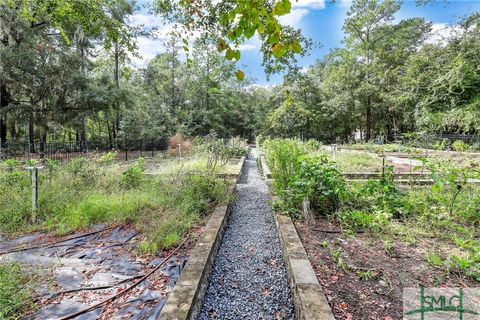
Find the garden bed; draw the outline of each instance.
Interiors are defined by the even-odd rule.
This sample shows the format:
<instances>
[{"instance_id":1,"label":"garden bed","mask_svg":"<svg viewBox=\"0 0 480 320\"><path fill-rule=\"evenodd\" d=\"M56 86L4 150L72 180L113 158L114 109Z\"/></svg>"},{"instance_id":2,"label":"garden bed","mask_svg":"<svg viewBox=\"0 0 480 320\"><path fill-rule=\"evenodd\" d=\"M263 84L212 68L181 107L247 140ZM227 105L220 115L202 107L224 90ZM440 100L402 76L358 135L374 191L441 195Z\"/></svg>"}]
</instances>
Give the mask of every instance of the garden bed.
<instances>
[{"instance_id":1,"label":"garden bed","mask_svg":"<svg viewBox=\"0 0 480 320\"><path fill-rule=\"evenodd\" d=\"M163 250L152 256L141 254L137 248L141 245L142 235L132 225L112 226L98 225L91 229L65 236L53 236L43 233L29 234L11 241L2 241L2 251L18 250L19 245L23 250L0 255L0 263L20 266L21 273L39 275L30 280L29 290L23 298L28 301L34 297L36 303L22 312L35 318L46 319L69 316L118 293L135 284L146 274L158 267L157 271L133 288L112 301L82 314L83 317L95 317L99 319L110 319L116 317L127 317L133 319L156 316L161 309L169 292L176 282L187 260L197 235L202 233L204 222L200 221L191 231L191 236L181 249L167 260L163 259L172 250ZM6 313L5 318L15 318L15 314ZM34 243L34 248L28 249ZM26 284L17 284L22 287ZM24 245L20 244L29 241Z\"/></svg>"},{"instance_id":2,"label":"garden bed","mask_svg":"<svg viewBox=\"0 0 480 320\"><path fill-rule=\"evenodd\" d=\"M344 234L340 230L341 226L334 222L326 219L319 219L314 225L310 226L303 222L295 223L310 261L323 288L328 301L337 319L402 319L402 289L409 287L478 287L480 282L456 272L450 273L439 265L435 265L436 261L433 251L441 251L446 255L453 252L458 252L458 248L440 239L427 237L419 239L413 243L407 243L400 238L378 237L363 233Z\"/></svg>"},{"instance_id":3,"label":"garden bed","mask_svg":"<svg viewBox=\"0 0 480 320\"><path fill-rule=\"evenodd\" d=\"M206 168L201 172L182 172L182 166L176 169L177 174L145 176L146 165L144 159L119 165L115 163L116 153L108 153L101 156L74 159L63 164L56 161L47 160L41 163L33 161L23 164L10 159L0 164L0 251L0 268L18 270L18 282L5 291L0 301L1 319L15 319L30 312L44 318L68 315L110 296L121 293L114 303L107 301L100 307L88 312L102 319L125 316L139 318L159 313L167 295L177 280L191 249L195 244L214 209L230 202L232 194L227 192L232 181L225 177L219 178L215 171ZM39 175L39 209L32 216L31 205L31 180L29 172L24 169L25 165L42 165ZM237 160L230 173L237 177L242 169ZM32 270L50 277L37 279ZM24 287L20 295L11 288ZM148 274L148 278L140 284L137 280ZM131 290L123 295L123 290L130 286ZM224 161L228 162L232 156L230 152ZM35 296L36 306L29 303ZM218 147L231 150L217 142ZM0 271L0 276L9 276Z\"/></svg>"},{"instance_id":4,"label":"garden bed","mask_svg":"<svg viewBox=\"0 0 480 320\"><path fill-rule=\"evenodd\" d=\"M478 227L480 222L479 208L480 190L473 182L477 182L479 173L476 167L467 167L442 159L429 159L424 162L429 186L418 185L413 188L401 186L390 167L383 175L361 172L356 175L362 180L348 180L344 177L351 174L340 171L338 163L312 149L312 144L293 140L273 140L265 142L268 164L274 181L273 185L278 198L274 205L278 212L290 215L294 220L307 254L337 319L402 319L402 289L410 287L478 287L480 283L480 235Z\"/></svg>"}]
</instances>

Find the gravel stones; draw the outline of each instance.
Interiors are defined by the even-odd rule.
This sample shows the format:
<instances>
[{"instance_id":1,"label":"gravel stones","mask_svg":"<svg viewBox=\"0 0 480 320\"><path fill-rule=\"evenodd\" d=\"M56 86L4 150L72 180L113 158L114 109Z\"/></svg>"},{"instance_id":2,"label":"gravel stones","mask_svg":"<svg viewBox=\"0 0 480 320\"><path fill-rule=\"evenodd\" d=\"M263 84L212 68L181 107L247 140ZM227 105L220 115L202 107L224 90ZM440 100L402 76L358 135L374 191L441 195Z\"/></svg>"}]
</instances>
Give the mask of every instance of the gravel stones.
<instances>
[{"instance_id":1,"label":"gravel stones","mask_svg":"<svg viewBox=\"0 0 480 320\"><path fill-rule=\"evenodd\" d=\"M294 312L292 298L282 257L281 245L278 237L272 212L269 203L268 188L258 171L255 158L246 160L243 174L237 186L238 195L233 206L229 222L227 227L217 256L215 260L200 319L294 319Z\"/></svg>"}]
</instances>

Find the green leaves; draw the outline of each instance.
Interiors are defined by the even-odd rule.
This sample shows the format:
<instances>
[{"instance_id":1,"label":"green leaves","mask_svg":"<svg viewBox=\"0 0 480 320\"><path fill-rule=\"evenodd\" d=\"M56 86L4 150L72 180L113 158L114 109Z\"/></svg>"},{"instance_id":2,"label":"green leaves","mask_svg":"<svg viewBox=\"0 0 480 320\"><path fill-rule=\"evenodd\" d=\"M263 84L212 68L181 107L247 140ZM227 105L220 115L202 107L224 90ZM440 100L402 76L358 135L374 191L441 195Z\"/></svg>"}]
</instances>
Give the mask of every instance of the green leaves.
<instances>
[{"instance_id":1,"label":"green leaves","mask_svg":"<svg viewBox=\"0 0 480 320\"><path fill-rule=\"evenodd\" d=\"M206 34L217 34L220 38L217 44L218 51L225 51L225 57L229 60L240 60L240 53L235 47L258 34L260 39L263 43L261 50L264 56L267 74L281 71L291 67L295 61L294 54L302 54L308 47L307 40L299 33L292 32L292 27L281 25L278 20L278 16L284 16L292 11L292 0L248 0L214 1L209 2L186 0L181 0L181 6L171 6L169 10L162 10L162 5L157 8L159 14L165 15L185 25L189 31L197 30ZM297 41L292 42L292 37L295 33ZM273 69L272 64L278 64Z\"/></svg>"},{"instance_id":2,"label":"green leaves","mask_svg":"<svg viewBox=\"0 0 480 320\"><path fill-rule=\"evenodd\" d=\"M286 48L285 45L276 43L272 47L272 51L274 56L278 59L279 59L284 56L286 52Z\"/></svg>"},{"instance_id":3,"label":"green leaves","mask_svg":"<svg viewBox=\"0 0 480 320\"><path fill-rule=\"evenodd\" d=\"M290 13L291 9L291 4L290 0L282 0L275 4L273 11L273 14L276 15L281 16Z\"/></svg>"},{"instance_id":4,"label":"green leaves","mask_svg":"<svg viewBox=\"0 0 480 320\"><path fill-rule=\"evenodd\" d=\"M236 59L237 61L240 60L240 55L241 55L239 50L233 50L229 48L228 48L226 52L226 53L225 57L229 60L231 60Z\"/></svg>"},{"instance_id":5,"label":"green leaves","mask_svg":"<svg viewBox=\"0 0 480 320\"><path fill-rule=\"evenodd\" d=\"M302 52L302 48L298 40L296 38L290 45L290 49L294 52L299 54L300 53Z\"/></svg>"},{"instance_id":6,"label":"green leaves","mask_svg":"<svg viewBox=\"0 0 480 320\"><path fill-rule=\"evenodd\" d=\"M240 71L242 70L237 70L236 72L236 76L237 80L242 81L244 80L244 72Z\"/></svg>"}]
</instances>

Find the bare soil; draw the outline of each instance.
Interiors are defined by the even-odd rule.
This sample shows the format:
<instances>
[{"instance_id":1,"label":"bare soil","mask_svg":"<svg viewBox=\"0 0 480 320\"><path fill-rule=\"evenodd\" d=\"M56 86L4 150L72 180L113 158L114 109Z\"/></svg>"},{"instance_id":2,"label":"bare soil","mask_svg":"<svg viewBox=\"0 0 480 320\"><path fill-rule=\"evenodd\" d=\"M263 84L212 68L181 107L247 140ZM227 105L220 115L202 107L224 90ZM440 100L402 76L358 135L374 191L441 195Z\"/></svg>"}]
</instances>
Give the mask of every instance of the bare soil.
<instances>
[{"instance_id":1,"label":"bare soil","mask_svg":"<svg viewBox=\"0 0 480 320\"><path fill-rule=\"evenodd\" d=\"M334 222L323 219L317 221L314 226L308 226L302 222L296 222L296 226L315 272L334 314L337 319L358 319L385 320L402 319L402 289L408 287L478 287L480 284L473 279L456 274L448 273L441 269L432 266L426 262L425 255L428 250L440 244L438 239L428 239L412 245L395 240L390 249L386 250L383 240L363 233L347 236L340 232L341 228Z\"/></svg>"}]
</instances>

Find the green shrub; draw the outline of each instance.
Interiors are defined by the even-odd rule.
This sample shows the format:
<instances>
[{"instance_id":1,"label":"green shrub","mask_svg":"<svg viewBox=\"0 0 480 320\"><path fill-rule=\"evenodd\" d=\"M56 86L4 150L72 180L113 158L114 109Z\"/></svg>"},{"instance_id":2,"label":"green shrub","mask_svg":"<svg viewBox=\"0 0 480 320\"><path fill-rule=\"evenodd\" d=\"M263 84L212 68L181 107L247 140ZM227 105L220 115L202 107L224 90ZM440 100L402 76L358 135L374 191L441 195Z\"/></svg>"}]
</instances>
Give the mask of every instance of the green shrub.
<instances>
[{"instance_id":1,"label":"green shrub","mask_svg":"<svg viewBox=\"0 0 480 320\"><path fill-rule=\"evenodd\" d=\"M457 140L453 142L452 147L454 151L463 152L468 151L468 150L470 146L468 144L461 140Z\"/></svg>"},{"instance_id":2,"label":"green shrub","mask_svg":"<svg viewBox=\"0 0 480 320\"><path fill-rule=\"evenodd\" d=\"M374 231L378 231L385 226L389 219L389 215L384 212L372 213L366 212L359 210L346 210L338 212L338 218L343 227L349 230L356 231L363 230Z\"/></svg>"},{"instance_id":3,"label":"green shrub","mask_svg":"<svg viewBox=\"0 0 480 320\"><path fill-rule=\"evenodd\" d=\"M300 140L290 139L274 139L265 141L264 145L267 151L267 155L266 159L273 174L275 179L275 183L282 189L287 189L290 182L294 180L294 176L298 172L301 165L300 157L307 153L305 146Z\"/></svg>"},{"instance_id":4,"label":"green shrub","mask_svg":"<svg viewBox=\"0 0 480 320\"><path fill-rule=\"evenodd\" d=\"M276 139L265 141L264 145L267 151L267 160L275 178L275 187L278 194L281 198L275 205L283 211L287 212L293 216L298 217L302 207L303 200L309 199L311 208L318 214L329 215L335 212L340 207L340 195L344 190L345 183L343 178L333 162L329 161L325 156L312 155L308 155L309 151L317 151L320 146L318 142L311 140L305 143L299 140L287 139Z\"/></svg>"},{"instance_id":5,"label":"green shrub","mask_svg":"<svg viewBox=\"0 0 480 320\"><path fill-rule=\"evenodd\" d=\"M290 193L296 201L296 205L299 209L303 199L308 199L312 208L316 214L327 215L335 213L340 208L340 196L345 190L345 182L343 177L333 162L329 161L325 156L311 156L307 155L299 158L301 164L299 169L294 176L294 180L290 182L288 188Z\"/></svg>"},{"instance_id":6,"label":"green shrub","mask_svg":"<svg viewBox=\"0 0 480 320\"><path fill-rule=\"evenodd\" d=\"M110 164L114 162L118 155L118 152L114 151L110 151L105 153L99 158L99 162L101 163Z\"/></svg>"},{"instance_id":7,"label":"green shrub","mask_svg":"<svg viewBox=\"0 0 480 320\"><path fill-rule=\"evenodd\" d=\"M309 150L314 152L320 150L320 149L322 146L322 145L319 141L311 139L306 142L306 145Z\"/></svg>"},{"instance_id":8,"label":"green shrub","mask_svg":"<svg viewBox=\"0 0 480 320\"><path fill-rule=\"evenodd\" d=\"M3 164L8 167L11 168L15 167L20 166L21 163L17 160L13 159L7 159L3 161Z\"/></svg>"},{"instance_id":9,"label":"green shrub","mask_svg":"<svg viewBox=\"0 0 480 320\"><path fill-rule=\"evenodd\" d=\"M473 142L470 148L472 150L477 152L480 151L480 141L476 140L478 141Z\"/></svg>"},{"instance_id":10,"label":"green shrub","mask_svg":"<svg viewBox=\"0 0 480 320\"><path fill-rule=\"evenodd\" d=\"M144 158L139 158L135 163L134 165L129 168L123 173L122 178L122 182L123 186L127 189L135 188L141 185L143 178L144 180L145 166L145 162Z\"/></svg>"},{"instance_id":11,"label":"green shrub","mask_svg":"<svg viewBox=\"0 0 480 320\"><path fill-rule=\"evenodd\" d=\"M433 146L434 149L439 150L450 150L452 145L450 140L445 138L440 141L437 141Z\"/></svg>"}]
</instances>

